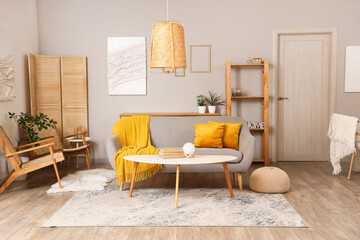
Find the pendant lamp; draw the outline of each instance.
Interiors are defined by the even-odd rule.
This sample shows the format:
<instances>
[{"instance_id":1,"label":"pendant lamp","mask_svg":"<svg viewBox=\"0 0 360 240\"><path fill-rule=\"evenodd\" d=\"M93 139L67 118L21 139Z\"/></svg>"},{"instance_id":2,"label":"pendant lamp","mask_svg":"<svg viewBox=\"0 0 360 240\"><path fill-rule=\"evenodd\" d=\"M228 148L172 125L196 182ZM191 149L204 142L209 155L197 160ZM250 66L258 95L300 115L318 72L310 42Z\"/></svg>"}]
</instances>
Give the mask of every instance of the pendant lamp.
<instances>
[{"instance_id":1,"label":"pendant lamp","mask_svg":"<svg viewBox=\"0 0 360 240\"><path fill-rule=\"evenodd\" d=\"M183 75L185 75L186 63L185 43L184 36L184 29L182 23L178 21L167 20L165 21L158 21L153 25L152 34L151 46L150 59L150 71L156 69L155 73L175 73L176 76L180 72L179 69L183 70ZM168 10L168 3L167 8Z\"/></svg>"}]
</instances>

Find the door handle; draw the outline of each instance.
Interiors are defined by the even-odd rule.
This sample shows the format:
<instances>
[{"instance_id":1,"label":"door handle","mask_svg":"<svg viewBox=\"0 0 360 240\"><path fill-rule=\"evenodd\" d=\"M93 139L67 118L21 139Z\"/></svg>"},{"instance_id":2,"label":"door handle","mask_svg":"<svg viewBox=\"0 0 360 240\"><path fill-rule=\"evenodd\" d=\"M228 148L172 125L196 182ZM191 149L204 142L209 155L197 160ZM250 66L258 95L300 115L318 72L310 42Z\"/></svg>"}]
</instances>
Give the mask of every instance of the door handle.
<instances>
[{"instance_id":1,"label":"door handle","mask_svg":"<svg viewBox=\"0 0 360 240\"><path fill-rule=\"evenodd\" d=\"M278 100L288 99L287 100L289 99L286 97L278 97Z\"/></svg>"}]
</instances>

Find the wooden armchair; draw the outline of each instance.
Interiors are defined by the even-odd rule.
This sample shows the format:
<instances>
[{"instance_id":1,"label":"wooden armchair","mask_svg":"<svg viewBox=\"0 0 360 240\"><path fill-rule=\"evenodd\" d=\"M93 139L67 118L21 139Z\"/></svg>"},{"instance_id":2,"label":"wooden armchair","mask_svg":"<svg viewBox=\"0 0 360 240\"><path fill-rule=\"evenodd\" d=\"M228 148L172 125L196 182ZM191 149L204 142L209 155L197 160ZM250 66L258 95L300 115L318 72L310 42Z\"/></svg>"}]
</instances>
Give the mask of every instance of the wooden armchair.
<instances>
[{"instance_id":1,"label":"wooden armchair","mask_svg":"<svg viewBox=\"0 0 360 240\"><path fill-rule=\"evenodd\" d=\"M0 144L4 150L6 158L8 159L13 167L13 169L0 185L0 193L2 193L17 177L22 175L45 167L51 165L53 165L60 188L62 188L58 171L57 166L57 162L60 162L64 160L63 152L59 151L55 153L53 149L54 141L53 137L48 138L40 141L16 147L13 146L4 129L0 125ZM29 162L23 163L19 155L23 153L33 151L42 148L49 148L50 154L46 155L30 160ZM33 146L39 144L39 146ZM23 148L25 150L19 150Z\"/></svg>"},{"instance_id":2,"label":"wooden armchair","mask_svg":"<svg viewBox=\"0 0 360 240\"><path fill-rule=\"evenodd\" d=\"M65 157L66 159L66 157L70 158L72 156L77 156L80 154L84 154L85 156L88 169L91 169L91 161L89 151L90 144L87 144L85 140L85 138L87 131L81 132L66 136L62 137L61 136L55 123L54 126L54 127L56 131L57 135L60 140L62 147L62 149L61 149ZM78 146L74 148L66 148L64 143L64 139L72 137L76 137L74 136L81 136L82 140L82 146Z\"/></svg>"}]
</instances>

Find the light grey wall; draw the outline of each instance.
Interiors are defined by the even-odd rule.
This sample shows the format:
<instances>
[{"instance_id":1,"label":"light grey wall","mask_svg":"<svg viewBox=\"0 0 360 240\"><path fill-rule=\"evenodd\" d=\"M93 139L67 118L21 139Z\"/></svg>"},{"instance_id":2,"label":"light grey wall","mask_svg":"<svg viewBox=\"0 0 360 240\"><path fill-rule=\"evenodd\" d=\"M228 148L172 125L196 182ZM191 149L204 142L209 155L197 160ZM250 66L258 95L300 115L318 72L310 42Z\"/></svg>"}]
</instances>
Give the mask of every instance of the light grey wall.
<instances>
[{"instance_id":1,"label":"light grey wall","mask_svg":"<svg viewBox=\"0 0 360 240\"><path fill-rule=\"evenodd\" d=\"M88 57L89 118L90 134L95 141L95 150L96 158L101 159L105 157L105 140L118 118L118 114L124 112L196 112L195 96L201 93L205 94L208 90L213 90L221 94L225 94L225 61L244 63L249 56L272 60L272 41L273 29L282 28L338 27L337 80L337 96L336 107L338 112L360 117L360 108L356 106L360 99L360 93L344 93L344 51L346 45L360 45L360 1L354 0L308 0L300 1L278 0L250 0L195 0L169 1L169 14L171 19L181 20L184 24L188 57L190 44L212 44L212 72L208 74L190 73L188 68L185 77L176 77L169 75L148 74L148 96L107 96L107 68L106 63L107 37L121 37L146 36L149 56L152 23L166 18L166 0L61 0L38 0L38 25L40 54L49 55L84 55ZM243 116L249 120L258 120L259 113L254 110L251 116ZM249 73L254 76L259 73ZM254 80L254 87L258 86ZM270 83L273 75L270 74Z\"/></svg>"},{"instance_id":2,"label":"light grey wall","mask_svg":"<svg viewBox=\"0 0 360 240\"><path fill-rule=\"evenodd\" d=\"M4 102L0 102L0 125L2 125L14 144L18 138L18 127L13 121L8 119L8 112L13 112L28 111L28 80L26 56L28 52L32 52L37 53L38 49L37 17L36 10L36 0L0 0L0 28L10 33L12 40L15 68L14 72L15 82L16 98L12 101ZM0 146L0 179L7 175L4 153Z\"/></svg>"}]
</instances>

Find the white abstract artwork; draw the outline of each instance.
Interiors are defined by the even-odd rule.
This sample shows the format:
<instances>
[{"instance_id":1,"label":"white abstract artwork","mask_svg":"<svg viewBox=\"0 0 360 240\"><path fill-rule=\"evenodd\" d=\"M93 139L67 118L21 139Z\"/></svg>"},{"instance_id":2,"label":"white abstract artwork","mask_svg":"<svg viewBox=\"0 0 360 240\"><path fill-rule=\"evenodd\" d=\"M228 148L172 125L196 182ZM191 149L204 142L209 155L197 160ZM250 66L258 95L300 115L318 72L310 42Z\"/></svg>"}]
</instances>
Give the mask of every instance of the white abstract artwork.
<instances>
[{"instance_id":1,"label":"white abstract artwork","mask_svg":"<svg viewBox=\"0 0 360 240\"><path fill-rule=\"evenodd\" d=\"M146 85L146 44L145 37L108 37L108 53L107 57L108 65L108 91L109 95L146 95L147 86Z\"/></svg>"},{"instance_id":2,"label":"white abstract artwork","mask_svg":"<svg viewBox=\"0 0 360 240\"><path fill-rule=\"evenodd\" d=\"M345 92L360 92L360 46L347 46L346 49L346 55L345 74Z\"/></svg>"},{"instance_id":3,"label":"white abstract artwork","mask_svg":"<svg viewBox=\"0 0 360 240\"><path fill-rule=\"evenodd\" d=\"M11 37L9 33L0 29L0 85L0 101L12 101L15 97L15 89L14 68L14 61Z\"/></svg>"}]
</instances>

